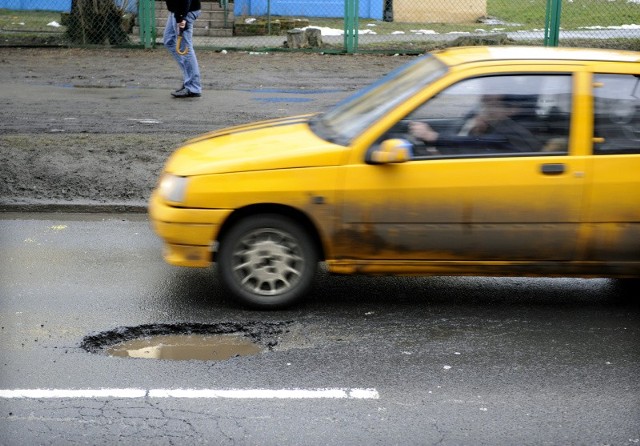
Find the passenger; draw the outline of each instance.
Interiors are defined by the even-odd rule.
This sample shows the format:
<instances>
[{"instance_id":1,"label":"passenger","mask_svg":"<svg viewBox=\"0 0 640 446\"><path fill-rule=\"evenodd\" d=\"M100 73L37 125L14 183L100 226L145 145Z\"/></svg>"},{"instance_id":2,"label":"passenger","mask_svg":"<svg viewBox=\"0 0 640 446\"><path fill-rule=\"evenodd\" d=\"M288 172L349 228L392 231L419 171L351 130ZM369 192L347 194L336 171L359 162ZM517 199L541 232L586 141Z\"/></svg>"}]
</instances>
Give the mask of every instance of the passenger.
<instances>
[{"instance_id":1,"label":"passenger","mask_svg":"<svg viewBox=\"0 0 640 446\"><path fill-rule=\"evenodd\" d=\"M456 153L486 153L527 152L538 151L542 149L542 143L525 127L511 118L525 111L520 98L506 95L484 95L482 101L482 105L479 111L472 117L466 121L458 133L454 134L441 133L434 130L427 123L417 121L409 123L409 134L429 146L435 147L438 152L445 154ZM474 149L471 152L465 149Z\"/></svg>"}]
</instances>

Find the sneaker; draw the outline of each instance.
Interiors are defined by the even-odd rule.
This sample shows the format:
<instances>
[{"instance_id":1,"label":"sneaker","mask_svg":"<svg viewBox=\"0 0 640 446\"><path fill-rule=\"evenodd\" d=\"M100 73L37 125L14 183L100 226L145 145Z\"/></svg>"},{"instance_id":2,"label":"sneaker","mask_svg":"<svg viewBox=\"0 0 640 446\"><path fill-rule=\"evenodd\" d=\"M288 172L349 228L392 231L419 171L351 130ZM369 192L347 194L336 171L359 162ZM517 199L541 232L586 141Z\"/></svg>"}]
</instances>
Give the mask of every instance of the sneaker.
<instances>
[{"instance_id":1,"label":"sneaker","mask_svg":"<svg viewBox=\"0 0 640 446\"><path fill-rule=\"evenodd\" d=\"M194 93L190 91L186 88L184 88L180 90L175 92L172 92L171 95L176 98L186 98L201 97L201 93Z\"/></svg>"}]
</instances>

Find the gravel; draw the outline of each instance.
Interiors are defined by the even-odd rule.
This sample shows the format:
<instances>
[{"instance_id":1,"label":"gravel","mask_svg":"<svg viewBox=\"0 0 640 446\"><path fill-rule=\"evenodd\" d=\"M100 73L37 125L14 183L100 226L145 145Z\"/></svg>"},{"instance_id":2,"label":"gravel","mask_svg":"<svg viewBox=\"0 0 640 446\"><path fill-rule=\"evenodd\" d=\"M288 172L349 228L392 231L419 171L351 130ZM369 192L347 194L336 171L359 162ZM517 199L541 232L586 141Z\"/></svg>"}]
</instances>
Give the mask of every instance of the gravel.
<instances>
[{"instance_id":1,"label":"gravel","mask_svg":"<svg viewBox=\"0 0 640 446\"><path fill-rule=\"evenodd\" d=\"M198 54L203 80L203 98L175 100L168 93L178 87L181 80L177 67L166 50L22 48L0 48L0 93L5 100L0 115L0 211L18 210L145 211L147 201L165 161L172 151L187 139L208 131L253 121L319 111L410 60L411 56L364 55L326 55L315 53L260 53L203 51Z\"/></svg>"}]
</instances>

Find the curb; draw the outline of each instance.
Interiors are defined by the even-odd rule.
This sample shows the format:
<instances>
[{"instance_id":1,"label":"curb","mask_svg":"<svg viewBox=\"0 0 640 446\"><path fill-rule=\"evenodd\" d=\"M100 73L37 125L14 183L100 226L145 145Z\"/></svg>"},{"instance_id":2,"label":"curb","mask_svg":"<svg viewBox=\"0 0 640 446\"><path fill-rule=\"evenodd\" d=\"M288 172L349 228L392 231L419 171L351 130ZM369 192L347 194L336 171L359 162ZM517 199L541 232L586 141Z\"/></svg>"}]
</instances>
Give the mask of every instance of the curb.
<instances>
[{"instance_id":1,"label":"curb","mask_svg":"<svg viewBox=\"0 0 640 446\"><path fill-rule=\"evenodd\" d=\"M28 203L12 204L0 203L0 213L117 213L146 214L148 211L147 203Z\"/></svg>"}]
</instances>

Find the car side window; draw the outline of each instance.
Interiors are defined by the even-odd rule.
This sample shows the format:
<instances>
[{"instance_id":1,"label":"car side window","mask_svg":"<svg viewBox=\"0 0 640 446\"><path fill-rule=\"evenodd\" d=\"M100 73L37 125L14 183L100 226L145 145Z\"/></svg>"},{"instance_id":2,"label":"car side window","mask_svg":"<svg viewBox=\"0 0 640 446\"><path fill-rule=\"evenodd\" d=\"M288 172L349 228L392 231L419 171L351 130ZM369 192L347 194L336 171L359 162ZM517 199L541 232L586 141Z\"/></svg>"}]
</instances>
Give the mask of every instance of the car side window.
<instances>
[{"instance_id":1,"label":"car side window","mask_svg":"<svg viewBox=\"0 0 640 446\"><path fill-rule=\"evenodd\" d=\"M476 157L562 155L568 152L569 127L571 104L571 76L567 74L510 74L512 75L489 76L467 79L447 88L416 109L402 120L408 139L414 144L414 159L426 159L434 157Z\"/></svg>"},{"instance_id":2,"label":"car side window","mask_svg":"<svg viewBox=\"0 0 640 446\"><path fill-rule=\"evenodd\" d=\"M594 152L599 155L628 153L640 153L640 76L636 75L612 74L596 74L594 78L594 134L595 138Z\"/></svg>"}]
</instances>

